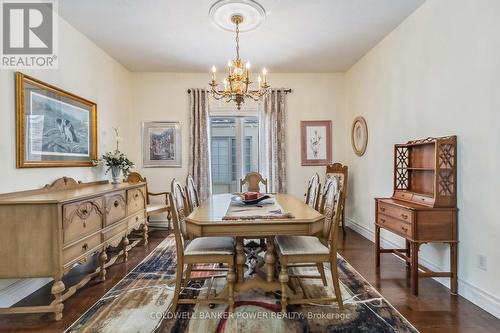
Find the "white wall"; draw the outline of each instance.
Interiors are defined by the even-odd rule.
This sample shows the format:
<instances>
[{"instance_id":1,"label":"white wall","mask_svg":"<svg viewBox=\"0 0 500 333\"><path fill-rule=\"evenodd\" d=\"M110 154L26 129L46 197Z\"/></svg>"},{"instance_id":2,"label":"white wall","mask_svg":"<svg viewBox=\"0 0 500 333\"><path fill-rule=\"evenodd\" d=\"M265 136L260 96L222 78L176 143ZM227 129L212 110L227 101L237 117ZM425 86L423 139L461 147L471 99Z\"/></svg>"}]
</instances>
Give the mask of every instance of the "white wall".
<instances>
[{"instance_id":1,"label":"white wall","mask_svg":"<svg viewBox=\"0 0 500 333\"><path fill-rule=\"evenodd\" d=\"M98 154L113 149L114 139L113 127L120 127L124 133L129 131L129 115L131 111L131 74L122 65L118 63L65 21L60 18L59 25L59 68L55 70L27 70L22 72L62 89L97 103L98 127ZM13 70L0 70L0 113L2 121L0 123L0 151L2 155L2 162L0 166L0 173L3 177L0 187L0 193L40 187L64 175L72 177L78 180L89 181L104 178L102 168L54 168L16 169L15 132L15 76ZM125 137L121 145L125 153L129 151L129 138Z\"/></svg>"},{"instance_id":2,"label":"white wall","mask_svg":"<svg viewBox=\"0 0 500 333\"><path fill-rule=\"evenodd\" d=\"M129 115L132 110L131 105L131 75L126 69L62 19L59 19L59 68L55 70L40 70L22 71L24 73L34 77L97 103L98 127L98 154L113 149L114 141L113 127L120 127L123 133L129 132ZM105 178L103 168L56 168L16 169L15 132L15 82L14 71L8 70L0 70L0 150L1 154L0 173L2 177L0 188L0 193L29 189L38 188L62 176L69 176L81 181L91 181ZM7 306L20 299L44 284L46 280L29 280L17 281L13 279L5 280L0 280L0 306ZM130 142L136 138L125 137L121 145L123 151L129 152Z\"/></svg>"},{"instance_id":3,"label":"white wall","mask_svg":"<svg viewBox=\"0 0 500 333\"><path fill-rule=\"evenodd\" d=\"M368 150L363 157L358 158L349 149L347 157L352 179L347 215L357 225L357 229L371 235L374 229L374 197L392 195L393 144L430 136L458 135L458 192L459 222L459 293L474 301L500 317L500 246L500 212L497 207L500 196L499 168L500 164L499 146L500 142L500 0L429 0L346 73L347 105L347 129L356 115L365 116L369 132ZM449 253L446 246L425 244L422 248L423 261L439 268L449 269ZM487 255L488 271L480 270L477 265L478 254ZM384 233L384 237L390 241L401 242L396 236Z\"/></svg>"},{"instance_id":4,"label":"white wall","mask_svg":"<svg viewBox=\"0 0 500 333\"><path fill-rule=\"evenodd\" d=\"M344 113L345 92L343 74L269 74L270 84L274 87L281 87L290 88L294 91L288 95L287 140L287 150L288 192L300 197L304 194L308 178L312 176L315 171L324 176L325 167L301 167L300 162L300 120L333 120L333 161L342 160L345 148L344 139L346 135ZM182 168L146 168L139 170L147 177L152 191L157 191L169 189L171 179L175 177L183 181L187 174L189 133L189 96L186 89L206 86L210 77L208 73L132 73L134 103L131 118L132 136L138 140L130 140L133 161L141 166L141 122L146 121L180 121L182 125L183 150L182 163Z\"/></svg>"}]
</instances>

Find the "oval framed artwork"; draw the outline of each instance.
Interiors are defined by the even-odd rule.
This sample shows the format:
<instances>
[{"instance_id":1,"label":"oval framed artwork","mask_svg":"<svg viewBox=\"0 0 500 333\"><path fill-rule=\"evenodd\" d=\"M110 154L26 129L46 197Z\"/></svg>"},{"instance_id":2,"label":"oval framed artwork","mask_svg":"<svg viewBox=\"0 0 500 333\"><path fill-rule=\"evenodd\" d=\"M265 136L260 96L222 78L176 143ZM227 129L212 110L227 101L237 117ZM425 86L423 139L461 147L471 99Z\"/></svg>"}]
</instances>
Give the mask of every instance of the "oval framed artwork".
<instances>
[{"instance_id":1,"label":"oval framed artwork","mask_svg":"<svg viewBox=\"0 0 500 333\"><path fill-rule=\"evenodd\" d=\"M362 156L365 152L367 147L368 139L368 131L366 122L363 117L356 117L353 122L351 132L351 141L353 150L357 156Z\"/></svg>"}]
</instances>

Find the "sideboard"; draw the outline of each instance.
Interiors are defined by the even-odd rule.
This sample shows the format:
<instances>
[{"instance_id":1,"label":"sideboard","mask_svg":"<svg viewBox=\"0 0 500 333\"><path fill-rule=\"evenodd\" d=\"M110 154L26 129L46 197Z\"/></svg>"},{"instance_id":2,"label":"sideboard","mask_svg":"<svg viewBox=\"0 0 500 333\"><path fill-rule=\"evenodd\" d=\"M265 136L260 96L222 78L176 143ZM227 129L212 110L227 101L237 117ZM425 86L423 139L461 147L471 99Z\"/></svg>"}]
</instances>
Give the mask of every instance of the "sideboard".
<instances>
[{"instance_id":1,"label":"sideboard","mask_svg":"<svg viewBox=\"0 0 500 333\"><path fill-rule=\"evenodd\" d=\"M41 189L12 193L0 194L0 271L0 278L24 278L51 277L55 280L51 288L54 299L49 305L0 308L0 314L11 313L33 313L54 312L56 321L62 319L63 302L96 275L103 281L106 275L106 268L115 262L119 256L126 262L130 248L142 241L147 244L146 197L145 183L128 183L114 184L104 181L89 183L78 182L71 178L63 177ZM82 263L98 253L99 266L76 284L66 287L61 278L76 264ZM133 242L129 241L129 234L135 230L140 234ZM108 257L107 247L119 248L115 255Z\"/></svg>"}]
</instances>

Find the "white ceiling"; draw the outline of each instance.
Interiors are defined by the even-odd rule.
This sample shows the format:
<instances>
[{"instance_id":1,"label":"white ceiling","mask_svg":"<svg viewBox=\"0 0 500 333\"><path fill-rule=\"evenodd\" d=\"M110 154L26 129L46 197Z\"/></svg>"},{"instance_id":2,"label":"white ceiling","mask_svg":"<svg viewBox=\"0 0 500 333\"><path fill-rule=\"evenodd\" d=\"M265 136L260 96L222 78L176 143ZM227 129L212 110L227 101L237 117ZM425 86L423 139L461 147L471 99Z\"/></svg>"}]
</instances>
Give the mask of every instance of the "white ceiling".
<instances>
[{"instance_id":1,"label":"white ceiling","mask_svg":"<svg viewBox=\"0 0 500 333\"><path fill-rule=\"evenodd\" d=\"M208 17L208 11L214 0L63 0L59 4L59 13L66 20L130 70L137 71L208 72L213 64L222 68L235 53L234 35L215 26ZM342 72L348 69L426 0L259 0L267 12L267 19L259 29L241 34L240 51L242 59L251 61L253 68L267 67L271 72Z\"/></svg>"}]
</instances>

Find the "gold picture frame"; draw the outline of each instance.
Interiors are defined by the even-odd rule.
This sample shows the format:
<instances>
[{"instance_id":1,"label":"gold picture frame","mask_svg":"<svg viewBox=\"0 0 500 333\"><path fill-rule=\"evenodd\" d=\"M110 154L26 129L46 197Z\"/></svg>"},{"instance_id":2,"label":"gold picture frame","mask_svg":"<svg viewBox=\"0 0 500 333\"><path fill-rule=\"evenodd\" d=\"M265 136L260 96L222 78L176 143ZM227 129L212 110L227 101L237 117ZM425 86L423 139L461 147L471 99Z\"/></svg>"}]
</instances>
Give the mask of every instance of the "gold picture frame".
<instances>
[{"instance_id":1,"label":"gold picture frame","mask_svg":"<svg viewBox=\"0 0 500 333\"><path fill-rule=\"evenodd\" d=\"M89 167L94 166L93 161L97 159L97 108L95 103L16 71L16 168L62 167Z\"/></svg>"},{"instance_id":2,"label":"gold picture frame","mask_svg":"<svg viewBox=\"0 0 500 333\"><path fill-rule=\"evenodd\" d=\"M367 147L368 139L368 131L366 122L364 118L359 116L354 119L351 130L351 140L352 148L357 156L363 156L366 151Z\"/></svg>"}]
</instances>

